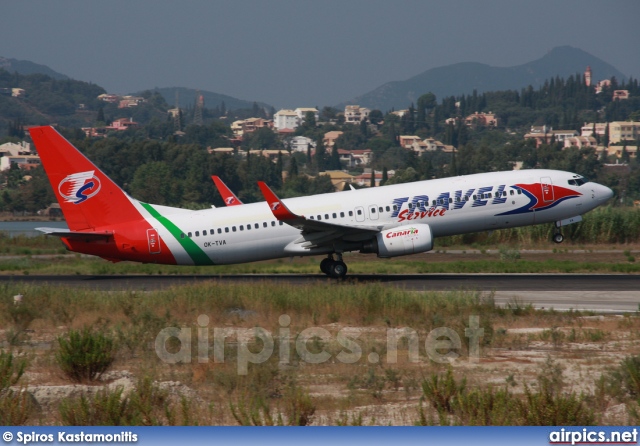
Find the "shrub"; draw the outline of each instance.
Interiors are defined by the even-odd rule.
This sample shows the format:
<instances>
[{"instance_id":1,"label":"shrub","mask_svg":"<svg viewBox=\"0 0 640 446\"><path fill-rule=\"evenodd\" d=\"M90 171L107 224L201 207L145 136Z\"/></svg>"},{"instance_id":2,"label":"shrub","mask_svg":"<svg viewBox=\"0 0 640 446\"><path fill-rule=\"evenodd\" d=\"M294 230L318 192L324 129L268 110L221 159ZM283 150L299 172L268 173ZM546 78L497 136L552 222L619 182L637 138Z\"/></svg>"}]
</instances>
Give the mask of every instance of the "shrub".
<instances>
[{"instance_id":1,"label":"shrub","mask_svg":"<svg viewBox=\"0 0 640 446\"><path fill-rule=\"evenodd\" d=\"M0 351L0 425L11 426L25 424L28 419L33 408L32 398L30 394L24 391L16 392L12 391L9 387L17 384L23 374L26 367L26 361L21 359L19 360L14 360L13 354Z\"/></svg>"},{"instance_id":2,"label":"shrub","mask_svg":"<svg viewBox=\"0 0 640 446\"><path fill-rule=\"evenodd\" d=\"M56 361L61 368L65 375L75 382L84 382L97 380L111 365L115 358L115 343L109 335L86 328L79 330L70 330L66 336L62 336L57 338L59 349L56 355Z\"/></svg>"},{"instance_id":3,"label":"shrub","mask_svg":"<svg viewBox=\"0 0 640 446\"><path fill-rule=\"evenodd\" d=\"M103 426L146 426L175 425L179 419L176 413L176 405L170 401L169 392L161 388L148 377L139 380L133 390L125 395L123 387L120 386L114 389L104 388L100 390L94 395L83 394L77 398L63 401L59 407L60 416L63 424L67 425L86 426L90 425ZM191 408L188 401L184 397L181 402L182 424L191 424Z\"/></svg>"},{"instance_id":4,"label":"shrub","mask_svg":"<svg viewBox=\"0 0 640 446\"><path fill-rule=\"evenodd\" d=\"M629 397L635 399L640 398L640 356L626 356L620 363L617 368L609 372L608 377L609 387L612 395L621 398Z\"/></svg>"}]
</instances>

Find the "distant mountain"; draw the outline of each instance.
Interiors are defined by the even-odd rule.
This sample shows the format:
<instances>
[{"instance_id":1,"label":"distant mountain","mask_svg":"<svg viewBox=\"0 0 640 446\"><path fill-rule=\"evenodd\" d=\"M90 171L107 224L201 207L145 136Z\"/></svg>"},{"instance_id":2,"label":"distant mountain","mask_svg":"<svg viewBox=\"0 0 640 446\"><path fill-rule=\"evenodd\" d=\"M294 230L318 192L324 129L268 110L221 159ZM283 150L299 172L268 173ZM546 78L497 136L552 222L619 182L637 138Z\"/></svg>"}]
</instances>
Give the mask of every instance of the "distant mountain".
<instances>
[{"instance_id":1,"label":"distant mountain","mask_svg":"<svg viewBox=\"0 0 640 446\"><path fill-rule=\"evenodd\" d=\"M2 57L0 55L0 67L11 73L17 72L17 73L25 75L34 74L43 74L57 80L64 80L71 79L67 76L57 72L45 65L38 64L28 61L14 59Z\"/></svg>"},{"instance_id":2,"label":"distant mountain","mask_svg":"<svg viewBox=\"0 0 640 446\"><path fill-rule=\"evenodd\" d=\"M523 65L512 67L494 67L481 63L467 62L431 69L404 81L389 82L365 94L337 106L341 108L347 104L355 104L372 109L378 109L384 112L393 109L405 109L412 103L416 103L418 98L424 93L431 92L435 94L438 100L448 96L454 96L473 93L474 89L480 92L510 90L517 90L531 85L536 88L542 85L546 80L556 77L566 78L577 73L582 75L587 66L591 66L594 82L614 76L620 81L626 78L620 71L598 58L582 50L569 46L563 46L555 48L541 58Z\"/></svg>"},{"instance_id":3,"label":"distant mountain","mask_svg":"<svg viewBox=\"0 0 640 446\"><path fill-rule=\"evenodd\" d=\"M250 101L241 100L233 97L203 90L199 90L204 97L205 107L211 109L216 107L220 107L223 101L227 110L248 109L252 108L254 103ZM179 94L179 103L181 108L195 104L196 92L198 90L180 87L172 87L168 88L157 88L153 90L159 92L170 106L175 106L176 90ZM270 104L256 103L260 108L271 108Z\"/></svg>"}]
</instances>

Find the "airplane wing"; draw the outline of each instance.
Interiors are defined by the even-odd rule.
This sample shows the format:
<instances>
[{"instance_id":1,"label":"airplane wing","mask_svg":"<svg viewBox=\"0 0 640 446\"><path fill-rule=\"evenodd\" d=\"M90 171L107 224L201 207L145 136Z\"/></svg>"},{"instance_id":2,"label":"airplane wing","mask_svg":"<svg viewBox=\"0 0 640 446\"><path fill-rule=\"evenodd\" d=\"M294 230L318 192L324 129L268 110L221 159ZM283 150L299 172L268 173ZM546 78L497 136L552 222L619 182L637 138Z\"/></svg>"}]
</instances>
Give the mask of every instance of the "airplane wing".
<instances>
[{"instance_id":1,"label":"airplane wing","mask_svg":"<svg viewBox=\"0 0 640 446\"><path fill-rule=\"evenodd\" d=\"M294 242L301 245L306 248L312 248L324 245L330 245L341 240L349 242L352 241L361 241L369 239L384 228L381 226L356 226L339 224L311 219L304 216L293 213L271 189L263 182L259 180L258 185L273 214L276 219L296 228L302 231L302 237Z\"/></svg>"},{"instance_id":2,"label":"airplane wing","mask_svg":"<svg viewBox=\"0 0 640 446\"><path fill-rule=\"evenodd\" d=\"M113 236L113 233L109 232L88 232L74 231L64 230L57 228L40 227L34 229L47 235L59 237L69 238L92 239L92 240L99 239L107 239Z\"/></svg>"},{"instance_id":3,"label":"airplane wing","mask_svg":"<svg viewBox=\"0 0 640 446\"><path fill-rule=\"evenodd\" d=\"M240 205L244 204L240 200L226 185L218 176L212 174L212 179L224 201L227 206L231 206Z\"/></svg>"}]
</instances>

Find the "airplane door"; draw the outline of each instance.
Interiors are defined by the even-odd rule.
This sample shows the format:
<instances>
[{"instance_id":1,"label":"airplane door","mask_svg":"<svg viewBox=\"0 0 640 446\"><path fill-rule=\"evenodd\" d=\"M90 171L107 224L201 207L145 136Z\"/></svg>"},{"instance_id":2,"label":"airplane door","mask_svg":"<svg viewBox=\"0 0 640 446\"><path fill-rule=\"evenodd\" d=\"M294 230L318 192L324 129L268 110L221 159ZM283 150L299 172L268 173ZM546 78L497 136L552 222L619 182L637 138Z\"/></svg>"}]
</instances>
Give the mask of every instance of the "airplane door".
<instances>
[{"instance_id":1,"label":"airplane door","mask_svg":"<svg viewBox=\"0 0 640 446\"><path fill-rule=\"evenodd\" d=\"M365 219L364 208L360 206L355 208L355 215L356 221L363 222Z\"/></svg>"},{"instance_id":2,"label":"airplane door","mask_svg":"<svg viewBox=\"0 0 640 446\"><path fill-rule=\"evenodd\" d=\"M376 205L369 205L368 209L369 211L369 218L372 220L377 220L378 218L378 210Z\"/></svg>"},{"instance_id":3,"label":"airplane door","mask_svg":"<svg viewBox=\"0 0 640 446\"><path fill-rule=\"evenodd\" d=\"M552 202L554 199L554 194L552 186L551 178L549 177L542 177L541 180L542 197L544 202Z\"/></svg>"},{"instance_id":4,"label":"airplane door","mask_svg":"<svg viewBox=\"0 0 640 446\"><path fill-rule=\"evenodd\" d=\"M149 254L159 254L161 251L161 247L159 238L157 230L154 228L150 228L152 229L147 229L147 235L149 250Z\"/></svg>"}]
</instances>

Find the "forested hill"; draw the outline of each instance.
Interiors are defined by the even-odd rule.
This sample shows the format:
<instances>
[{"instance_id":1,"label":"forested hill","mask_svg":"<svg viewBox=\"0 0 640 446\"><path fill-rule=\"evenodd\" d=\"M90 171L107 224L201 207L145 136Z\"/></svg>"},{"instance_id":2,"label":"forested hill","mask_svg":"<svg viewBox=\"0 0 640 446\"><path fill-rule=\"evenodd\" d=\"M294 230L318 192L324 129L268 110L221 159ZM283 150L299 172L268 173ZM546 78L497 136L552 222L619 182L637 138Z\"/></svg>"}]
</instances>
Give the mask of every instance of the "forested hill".
<instances>
[{"instance_id":1,"label":"forested hill","mask_svg":"<svg viewBox=\"0 0 640 446\"><path fill-rule=\"evenodd\" d=\"M205 107L212 109L216 108L229 110L246 109L252 109L255 105L264 110L271 110L272 106L262 103L256 103L239 99L226 95L203 90L199 91L204 97ZM179 96L179 103L181 107L194 104L196 99L197 90L188 88L178 87L170 87L168 88L157 88L152 91L160 93L168 104L175 105L176 92Z\"/></svg>"},{"instance_id":2,"label":"forested hill","mask_svg":"<svg viewBox=\"0 0 640 446\"><path fill-rule=\"evenodd\" d=\"M491 91L519 90L530 85L536 88L542 86L545 81L558 77L566 78L572 75L584 73L587 66L591 66L595 81L616 77L618 81L624 80L625 76L613 66L582 50L568 46L562 46L554 49L540 59L522 65L511 67L494 67L480 63L462 63L431 69L406 80L387 83L369 92L350 100L349 104L358 104L365 107L384 111L407 108L409 104L415 103L421 94L430 91L439 98L453 95L470 94L475 90L479 93Z\"/></svg>"},{"instance_id":3,"label":"forested hill","mask_svg":"<svg viewBox=\"0 0 640 446\"><path fill-rule=\"evenodd\" d=\"M0 89L8 89L19 88L24 90L24 94L19 97L13 97L9 94L0 94L0 133L4 134L9 122L18 122L24 125L46 124L57 123L69 126L83 126L94 121L95 113L87 114L88 111L97 110L100 105L97 96L106 92L102 87L90 83L68 79L58 80L44 74L33 74L25 75L0 69Z\"/></svg>"},{"instance_id":4,"label":"forested hill","mask_svg":"<svg viewBox=\"0 0 640 446\"><path fill-rule=\"evenodd\" d=\"M57 80L64 80L69 79L69 77L56 71L45 65L39 64L29 61L13 59L13 58L0 57L0 68L12 73L16 72L23 75L36 74L43 74Z\"/></svg>"}]
</instances>

